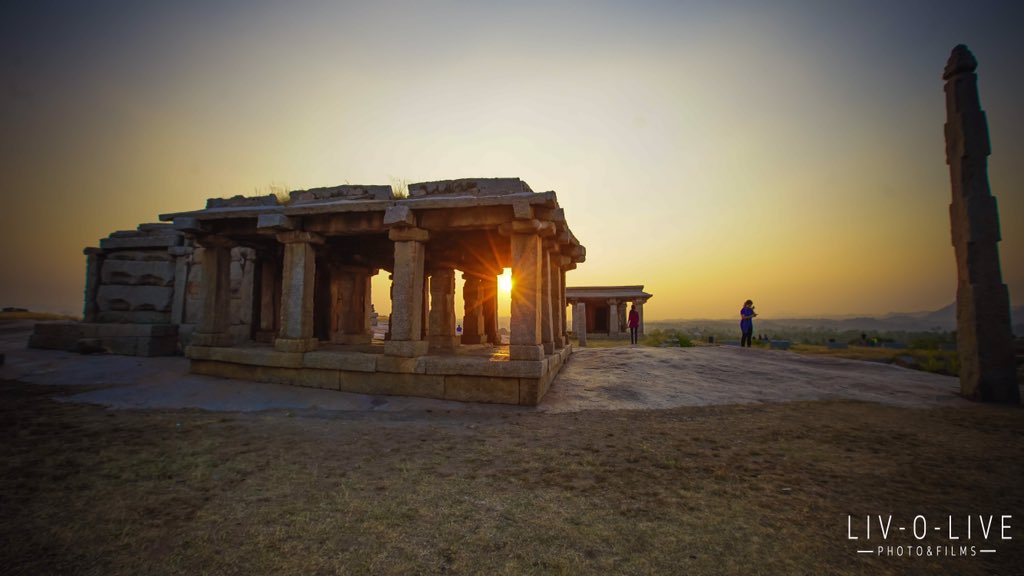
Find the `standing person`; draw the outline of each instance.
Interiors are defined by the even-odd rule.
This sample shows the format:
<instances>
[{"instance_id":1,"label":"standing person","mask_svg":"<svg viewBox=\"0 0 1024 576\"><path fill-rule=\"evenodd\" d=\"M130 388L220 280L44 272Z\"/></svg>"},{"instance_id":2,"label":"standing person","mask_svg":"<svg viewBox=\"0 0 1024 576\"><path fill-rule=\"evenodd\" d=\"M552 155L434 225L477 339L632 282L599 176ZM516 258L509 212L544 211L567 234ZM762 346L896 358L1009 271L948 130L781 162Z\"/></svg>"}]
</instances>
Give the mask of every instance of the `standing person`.
<instances>
[{"instance_id":1,"label":"standing person","mask_svg":"<svg viewBox=\"0 0 1024 576\"><path fill-rule=\"evenodd\" d=\"M752 301L748 299L741 310L741 317L740 326L742 334L741 341L741 346L752 347L752 342L753 325L752 322L753 317L757 316Z\"/></svg>"},{"instance_id":2,"label":"standing person","mask_svg":"<svg viewBox=\"0 0 1024 576\"><path fill-rule=\"evenodd\" d=\"M640 321L640 317L639 313L636 309L635 303L631 305L628 317L628 325L630 330L631 344L638 344L638 329Z\"/></svg>"}]
</instances>

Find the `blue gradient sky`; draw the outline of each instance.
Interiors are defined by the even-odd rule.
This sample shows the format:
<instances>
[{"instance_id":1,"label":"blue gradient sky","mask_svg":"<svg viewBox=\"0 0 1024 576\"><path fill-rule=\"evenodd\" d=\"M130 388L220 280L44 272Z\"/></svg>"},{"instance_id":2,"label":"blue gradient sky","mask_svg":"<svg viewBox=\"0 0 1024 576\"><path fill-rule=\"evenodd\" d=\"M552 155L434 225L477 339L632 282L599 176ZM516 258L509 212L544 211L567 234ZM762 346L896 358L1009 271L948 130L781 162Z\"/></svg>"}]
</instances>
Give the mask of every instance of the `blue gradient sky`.
<instances>
[{"instance_id":1,"label":"blue gradient sky","mask_svg":"<svg viewBox=\"0 0 1024 576\"><path fill-rule=\"evenodd\" d=\"M732 317L746 298L755 299L762 316L867 313L940 308L955 298L955 269L948 228L949 180L944 158L942 68L954 44L967 43L978 58L981 94L991 131L990 180L1001 207L1003 272L1015 303L1024 302L1024 153L1023 4L1007 2L836 2L379 2L363 4L336 2L41 2L6 6L0 25L0 191L5 195L0 250L0 304L79 312L84 268L81 249L116 229L128 229L160 213L199 208L207 197L264 192L271 184L302 188L343 183L387 183L478 176L520 176L536 190L555 190L575 233L588 248L588 262L570 275L571 285L642 283L655 295L645 311L649 318Z\"/></svg>"}]
</instances>

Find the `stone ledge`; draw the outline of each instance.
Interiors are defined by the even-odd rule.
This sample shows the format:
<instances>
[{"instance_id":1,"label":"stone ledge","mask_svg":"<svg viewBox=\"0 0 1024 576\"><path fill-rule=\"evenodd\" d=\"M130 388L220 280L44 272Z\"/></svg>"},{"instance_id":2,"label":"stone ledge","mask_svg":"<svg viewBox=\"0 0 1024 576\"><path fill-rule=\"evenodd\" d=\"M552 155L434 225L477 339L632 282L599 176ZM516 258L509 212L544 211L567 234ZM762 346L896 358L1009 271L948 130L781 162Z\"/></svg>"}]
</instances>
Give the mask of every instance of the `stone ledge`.
<instances>
[{"instance_id":1,"label":"stone ledge","mask_svg":"<svg viewBox=\"0 0 1024 576\"><path fill-rule=\"evenodd\" d=\"M377 370L378 355L373 354L352 352L346 353L338 353L323 351L316 351L305 353L302 365L309 368L365 372L373 372Z\"/></svg>"},{"instance_id":2,"label":"stone ledge","mask_svg":"<svg viewBox=\"0 0 1024 576\"><path fill-rule=\"evenodd\" d=\"M433 356L424 357L426 374L457 375L517 378L538 378L543 375L545 368L545 363L540 360L523 361L487 360L476 358Z\"/></svg>"},{"instance_id":3,"label":"stone ledge","mask_svg":"<svg viewBox=\"0 0 1024 576\"><path fill-rule=\"evenodd\" d=\"M185 354L188 358L198 360L209 360L256 366L302 368L304 364L304 355L300 353L289 353L267 348L206 347L202 346L189 346L186 350Z\"/></svg>"},{"instance_id":4,"label":"stone ledge","mask_svg":"<svg viewBox=\"0 0 1024 576\"><path fill-rule=\"evenodd\" d=\"M572 351L569 346L545 358L533 361L490 361L485 358L429 356L409 358L354 352L317 351L305 353L285 353L267 348L214 348L188 347L187 352L194 373L230 378L330 389L356 393L422 397L471 402L484 402L533 406L539 404Z\"/></svg>"}]
</instances>

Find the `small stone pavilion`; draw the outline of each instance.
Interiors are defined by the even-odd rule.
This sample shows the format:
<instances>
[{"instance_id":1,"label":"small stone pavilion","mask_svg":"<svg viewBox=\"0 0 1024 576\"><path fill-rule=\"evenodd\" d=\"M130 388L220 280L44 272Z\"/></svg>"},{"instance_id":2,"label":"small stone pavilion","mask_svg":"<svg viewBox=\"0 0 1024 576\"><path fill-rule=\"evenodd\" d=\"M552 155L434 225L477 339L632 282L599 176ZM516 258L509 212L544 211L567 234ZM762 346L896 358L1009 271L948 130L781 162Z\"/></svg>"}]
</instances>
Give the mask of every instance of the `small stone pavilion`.
<instances>
[{"instance_id":1,"label":"small stone pavilion","mask_svg":"<svg viewBox=\"0 0 1024 576\"><path fill-rule=\"evenodd\" d=\"M640 317L638 335L644 336L644 320L643 307L645 302L651 298L652 294L644 292L642 284L633 286L614 286L572 287L566 288L566 302L572 305L573 333L579 340L581 345L585 345L586 337L603 338L626 338L629 332L627 322L629 305L635 304Z\"/></svg>"},{"instance_id":2,"label":"small stone pavilion","mask_svg":"<svg viewBox=\"0 0 1024 576\"><path fill-rule=\"evenodd\" d=\"M160 322L157 333L180 338L193 373L369 393L531 405L537 404L571 352L565 318L565 275L585 259L585 250L569 229L554 192L535 193L518 178L452 180L409 185L408 197L394 198L390 186L341 186L292 192L286 204L272 196L211 199L204 210L161 215L159 219L172 224L148 225L108 243L110 250L87 250L86 321L64 330L72 335L57 338L60 327L50 326L32 337L38 347L65 347L77 337L120 333L121 327ZM392 310L384 343L373 343L371 328L371 278L382 271L390 273ZM513 278L510 345L499 345L496 278L509 267ZM454 309L456 273L462 272L464 311ZM154 249L142 239L121 247L131 235L160 237ZM134 278L142 268L159 268L159 277ZM125 260L155 262L121 271ZM146 301L141 309L131 303ZM123 284L106 286L104 280Z\"/></svg>"}]
</instances>

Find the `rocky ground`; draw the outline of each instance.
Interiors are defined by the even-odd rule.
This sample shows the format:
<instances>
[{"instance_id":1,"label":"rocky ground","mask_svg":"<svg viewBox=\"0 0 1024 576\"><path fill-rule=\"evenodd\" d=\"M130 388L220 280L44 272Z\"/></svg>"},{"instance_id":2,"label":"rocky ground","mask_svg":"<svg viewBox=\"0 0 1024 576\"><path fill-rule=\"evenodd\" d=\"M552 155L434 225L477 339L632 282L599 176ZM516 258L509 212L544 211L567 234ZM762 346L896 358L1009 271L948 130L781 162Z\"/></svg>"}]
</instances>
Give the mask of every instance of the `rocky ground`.
<instances>
[{"instance_id":1,"label":"rocky ground","mask_svg":"<svg viewBox=\"0 0 1024 576\"><path fill-rule=\"evenodd\" d=\"M588 349L574 355L540 407L493 406L371 396L185 376L183 359L88 356L24 349L24 327L0 325L0 348L8 360L0 370L0 542L0 573L8 574L313 574L574 574L641 573L736 574L1013 574L1024 564L1020 519L1024 517L1024 412L1020 408L973 404L956 398L956 380L885 365L738 348L651 349L639 348ZM978 536L978 521L1010 515L1010 540ZM893 517L889 538L865 537L865 517ZM908 534L920 514L931 528L951 525L958 542L938 530L919 541ZM972 539L964 539L968 515L975 518ZM901 547L903 556L887 555L886 546Z\"/></svg>"}]
</instances>

